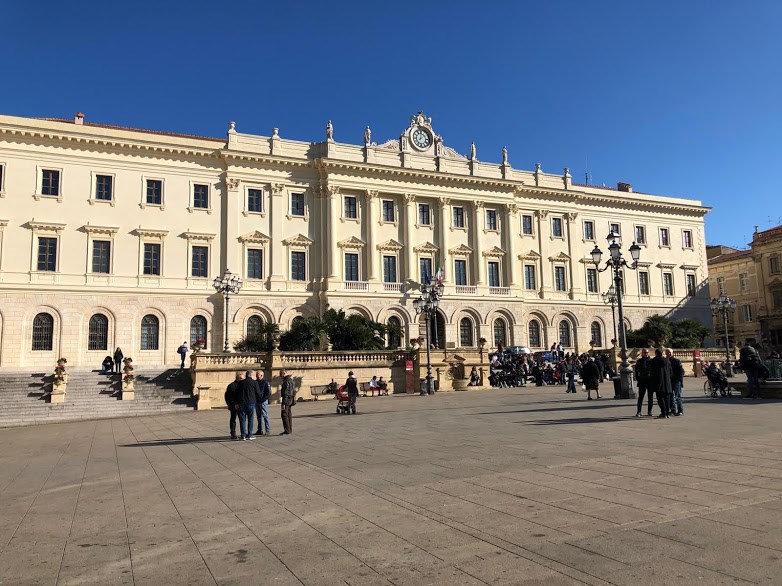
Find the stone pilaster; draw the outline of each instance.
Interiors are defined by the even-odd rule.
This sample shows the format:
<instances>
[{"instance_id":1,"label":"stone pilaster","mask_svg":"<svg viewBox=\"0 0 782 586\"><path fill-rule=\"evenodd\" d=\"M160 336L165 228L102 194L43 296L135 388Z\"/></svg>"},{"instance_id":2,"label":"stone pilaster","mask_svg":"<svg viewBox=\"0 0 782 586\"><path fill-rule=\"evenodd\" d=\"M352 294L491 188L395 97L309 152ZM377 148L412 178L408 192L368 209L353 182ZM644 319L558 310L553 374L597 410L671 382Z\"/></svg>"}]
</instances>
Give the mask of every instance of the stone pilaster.
<instances>
[{"instance_id":1,"label":"stone pilaster","mask_svg":"<svg viewBox=\"0 0 782 586\"><path fill-rule=\"evenodd\" d=\"M439 197L440 217L439 227L440 239L440 250L441 256L440 261L445 269L444 272L445 276L443 281L446 284L450 283L450 264L448 240L449 224L448 211L451 200L449 198Z\"/></svg>"},{"instance_id":2,"label":"stone pilaster","mask_svg":"<svg viewBox=\"0 0 782 586\"><path fill-rule=\"evenodd\" d=\"M417 282L419 279L416 268L413 236L416 217L415 194L404 194L405 210L405 243L406 273L407 279Z\"/></svg>"},{"instance_id":3,"label":"stone pilaster","mask_svg":"<svg viewBox=\"0 0 782 586\"><path fill-rule=\"evenodd\" d=\"M367 278L368 282L376 282L379 280L378 275L378 265L377 258L378 252L376 248L376 232L375 227L378 222L378 198L379 192L376 190L366 190L367 209L364 220L367 246L366 245Z\"/></svg>"},{"instance_id":4,"label":"stone pilaster","mask_svg":"<svg viewBox=\"0 0 782 586\"><path fill-rule=\"evenodd\" d=\"M473 212L472 224L471 228L473 236L473 247L474 251L473 258L475 263L474 272L476 276L475 284L478 286L484 285L486 281L486 269L485 260L482 253L483 247L482 236L483 232L481 215L484 210L484 201L474 201L472 206Z\"/></svg>"}]
</instances>

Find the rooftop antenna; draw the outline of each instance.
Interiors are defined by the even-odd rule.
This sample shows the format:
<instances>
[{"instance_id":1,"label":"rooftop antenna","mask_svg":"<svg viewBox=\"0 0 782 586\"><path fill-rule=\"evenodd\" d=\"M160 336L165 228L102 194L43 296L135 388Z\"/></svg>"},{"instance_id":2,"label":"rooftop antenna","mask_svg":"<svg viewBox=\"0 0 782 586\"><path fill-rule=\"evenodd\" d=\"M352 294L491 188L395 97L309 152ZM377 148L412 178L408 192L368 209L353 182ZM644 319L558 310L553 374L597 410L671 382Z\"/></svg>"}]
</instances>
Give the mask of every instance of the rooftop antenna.
<instances>
[{"instance_id":1,"label":"rooftop antenna","mask_svg":"<svg viewBox=\"0 0 782 586\"><path fill-rule=\"evenodd\" d=\"M588 156L585 156L585 183L588 187L590 184L590 178L588 164Z\"/></svg>"}]
</instances>

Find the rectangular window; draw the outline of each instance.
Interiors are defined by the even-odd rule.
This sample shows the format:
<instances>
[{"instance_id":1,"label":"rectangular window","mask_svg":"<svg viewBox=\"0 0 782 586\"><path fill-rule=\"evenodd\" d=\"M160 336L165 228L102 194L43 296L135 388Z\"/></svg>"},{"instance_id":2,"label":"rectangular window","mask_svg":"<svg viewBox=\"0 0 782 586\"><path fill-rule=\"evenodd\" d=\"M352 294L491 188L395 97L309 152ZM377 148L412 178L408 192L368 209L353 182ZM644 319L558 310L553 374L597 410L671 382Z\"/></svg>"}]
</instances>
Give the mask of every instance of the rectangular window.
<instances>
[{"instance_id":1,"label":"rectangular window","mask_svg":"<svg viewBox=\"0 0 782 586\"><path fill-rule=\"evenodd\" d=\"M345 218L352 219L357 219L357 202L356 197L352 196L344 196L344 214Z\"/></svg>"},{"instance_id":2,"label":"rectangular window","mask_svg":"<svg viewBox=\"0 0 782 586\"><path fill-rule=\"evenodd\" d=\"M533 219L532 215L522 215L522 235L533 235Z\"/></svg>"},{"instance_id":3,"label":"rectangular window","mask_svg":"<svg viewBox=\"0 0 782 586\"><path fill-rule=\"evenodd\" d=\"M641 295L650 295L650 288L649 273L646 271L639 271L638 275L639 279L639 291Z\"/></svg>"},{"instance_id":4,"label":"rectangular window","mask_svg":"<svg viewBox=\"0 0 782 586\"><path fill-rule=\"evenodd\" d=\"M494 261L490 261L488 264L488 283L490 287L500 287L499 262Z\"/></svg>"},{"instance_id":5,"label":"rectangular window","mask_svg":"<svg viewBox=\"0 0 782 586\"><path fill-rule=\"evenodd\" d=\"M198 184L193 184L193 207L200 209L208 209L209 207L208 195L209 189L208 185Z\"/></svg>"},{"instance_id":6,"label":"rectangular window","mask_svg":"<svg viewBox=\"0 0 782 586\"><path fill-rule=\"evenodd\" d=\"M594 222L589 220L583 221L583 228L584 240L595 240L594 227Z\"/></svg>"},{"instance_id":7,"label":"rectangular window","mask_svg":"<svg viewBox=\"0 0 782 586\"><path fill-rule=\"evenodd\" d=\"M247 249L247 279L263 279L263 253L262 249Z\"/></svg>"},{"instance_id":8,"label":"rectangular window","mask_svg":"<svg viewBox=\"0 0 782 586\"><path fill-rule=\"evenodd\" d=\"M716 281L720 294L724 293L724 289L725 279L724 277L717 277Z\"/></svg>"},{"instance_id":9,"label":"rectangular window","mask_svg":"<svg viewBox=\"0 0 782 586\"><path fill-rule=\"evenodd\" d=\"M609 226L609 231L611 234L615 234L618 239L621 235L621 228L620 224L616 223L610 223Z\"/></svg>"},{"instance_id":10,"label":"rectangular window","mask_svg":"<svg viewBox=\"0 0 782 586\"><path fill-rule=\"evenodd\" d=\"M292 193L291 196L291 216L305 217L305 203L304 194L300 193Z\"/></svg>"},{"instance_id":11,"label":"rectangular window","mask_svg":"<svg viewBox=\"0 0 782 586\"><path fill-rule=\"evenodd\" d=\"M487 230L491 230L496 231L497 229L497 214L496 210L490 209L486 211L486 222Z\"/></svg>"},{"instance_id":12,"label":"rectangular window","mask_svg":"<svg viewBox=\"0 0 782 586\"><path fill-rule=\"evenodd\" d=\"M153 243L144 243L144 251L143 274L148 275L161 275L160 266L160 259L161 245Z\"/></svg>"},{"instance_id":13,"label":"rectangular window","mask_svg":"<svg viewBox=\"0 0 782 586\"><path fill-rule=\"evenodd\" d=\"M383 256L383 279L385 283L397 283L397 256Z\"/></svg>"},{"instance_id":14,"label":"rectangular window","mask_svg":"<svg viewBox=\"0 0 782 586\"><path fill-rule=\"evenodd\" d=\"M111 241L94 240L93 243L92 268L92 273L101 273L106 274L110 273L111 245Z\"/></svg>"},{"instance_id":15,"label":"rectangular window","mask_svg":"<svg viewBox=\"0 0 782 586\"><path fill-rule=\"evenodd\" d=\"M587 291L590 293L599 293L598 274L597 269L591 268L587 268L587 274L586 272L587 280Z\"/></svg>"},{"instance_id":16,"label":"rectangular window","mask_svg":"<svg viewBox=\"0 0 782 586\"><path fill-rule=\"evenodd\" d=\"M660 246L665 247L670 247L670 237L668 228L660 228L659 232L660 236Z\"/></svg>"},{"instance_id":17,"label":"rectangular window","mask_svg":"<svg viewBox=\"0 0 782 586\"><path fill-rule=\"evenodd\" d=\"M753 321L752 309L751 305L746 304L741 306L742 321L749 322Z\"/></svg>"},{"instance_id":18,"label":"rectangular window","mask_svg":"<svg viewBox=\"0 0 782 586\"><path fill-rule=\"evenodd\" d=\"M687 295L693 297L696 293L696 278L694 274L686 274L687 290Z\"/></svg>"},{"instance_id":19,"label":"rectangular window","mask_svg":"<svg viewBox=\"0 0 782 586\"><path fill-rule=\"evenodd\" d=\"M425 284L429 282L432 276L432 258L419 258L420 282Z\"/></svg>"},{"instance_id":20,"label":"rectangular window","mask_svg":"<svg viewBox=\"0 0 782 586\"><path fill-rule=\"evenodd\" d=\"M669 296L673 296L674 292L673 279L673 275L669 272L664 272L663 275L663 287L664 295Z\"/></svg>"},{"instance_id":21,"label":"rectangular window","mask_svg":"<svg viewBox=\"0 0 782 586\"><path fill-rule=\"evenodd\" d=\"M359 255L356 253L345 253L345 281L359 281Z\"/></svg>"},{"instance_id":22,"label":"rectangular window","mask_svg":"<svg viewBox=\"0 0 782 586\"><path fill-rule=\"evenodd\" d=\"M394 200L382 200L382 217L384 222L395 222L395 215Z\"/></svg>"},{"instance_id":23,"label":"rectangular window","mask_svg":"<svg viewBox=\"0 0 782 586\"><path fill-rule=\"evenodd\" d=\"M524 273L525 289L530 290L536 290L536 271L534 265L524 265Z\"/></svg>"},{"instance_id":24,"label":"rectangular window","mask_svg":"<svg viewBox=\"0 0 782 586\"><path fill-rule=\"evenodd\" d=\"M56 271L57 251L57 238L51 237L38 237L38 249L37 270L52 272Z\"/></svg>"},{"instance_id":25,"label":"rectangular window","mask_svg":"<svg viewBox=\"0 0 782 586\"><path fill-rule=\"evenodd\" d=\"M772 295L773 305L774 309L778 309L782 308L782 290L773 290Z\"/></svg>"},{"instance_id":26,"label":"rectangular window","mask_svg":"<svg viewBox=\"0 0 782 586\"><path fill-rule=\"evenodd\" d=\"M467 286L467 265L466 260L459 259L454 261L454 271L455 285L463 286Z\"/></svg>"},{"instance_id":27,"label":"rectangular window","mask_svg":"<svg viewBox=\"0 0 782 586\"><path fill-rule=\"evenodd\" d=\"M554 267L555 287L555 291L565 291L567 290L566 286L565 269L562 265Z\"/></svg>"},{"instance_id":28,"label":"rectangular window","mask_svg":"<svg viewBox=\"0 0 782 586\"><path fill-rule=\"evenodd\" d=\"M682 239L683 247L688 249L693 248L693 243L692 232L689 230L684 230L682 233Z\"/></svg>"},{"instance_id":29,"label":"rectangular window","mask_svg":"<svg viewBox=\"0 0 782 586\"><path fill-rule=\"evenodd\" d=\"M163 183L162 180L150 179L146 179L146 204L151 205L162 205L162 187Z\"/></svg>"},{"instance_id":30,"label":"rectangular window","mask_svg":"<svg viewBox=\"0 0 782 586\"><path fill-rule=\"evenodd\" d=\"M60 190L60 171L56 170L50 170L44 169L42 172L41 195L50 196L59 196Z\"/></svg>"},{"instance_id":31,"label":"rectangular window","mask_svg":"<svg viewBox=\"0 0 782 586\"><path fill-rule=\"evenodd\" d=\"M780 271L780 264L778 256L773 256L768 259L769 263L769 274L778 274Z\"/></svg>"},{"instance_id":32,"label":"rectangular window","mask_svg":"<svg viewBox=\"0 0 782 586\"><path fill-rule=\"evenodd\" d=\"M554 217L552 220L552 236L560 238L563 236L563 231L562 218L558 217Z\"/></svg>"},{"instance_id":33,"label":"rectangular window","mask_svg":"<svg viewBox=\"0 0 782 586\"><path fill-rule=\"evenodd\" d=\"M208 274L208 247L204 246L192 246L192 258L191 277L207 278Z\"/></svg>"},{"instance_id":34,"label":"rectangular window","mask_svg":"<svg viewBox=\"0 0 782 586\"><path fill-rule=\"evenodd\" d=\"M453 227L458 228L465 228L464 215L464 207L453 207Z\"/></svg>"},{"instance_id":35,"label":"rectangular window","mask_svg":"<svg viewBox=\"0 0 782 586\"><path fill-rule=\"evenodd\" d=\"M644 226L635 226L635 242L640 245L646 245L646 232Z\"/></svg>"},{"instance_id":36,"label":"rectangular window","mask_svg":"<svg viewBox=\"0 0 782 586\"><path fill-rule=\"evenodd\" d=\"M252 188L247 190L247 212L259 213L263 210L262 206L263 202L263 191L260 189L256 189Z\"/></svg>"},{"instance_id":37,"label":"rectangular window","mask_svg":"<svg viewBox=\"0 0 782 586\"><path fill-rule=\"evenodd\" d=\"M295 251L291 253L291 280L298 281L306 281L306 253Z\"/></svg>"},{"instance_id":38,"label":"rectangular window","mask_svg":"<svg viewBox=\"0 0 782 586\"><path fill-rule=\"evenodd\" d=\"M113 198L113 176L107 175L96 175L95 200L106 201L111 201Z\"/></svg>"},{"instance_id":39,"label":"rectangular window","mask_svg":"<svg viewBox=\"0 0 782 586\"><path fill-rule=\"evenodd\" d=\"M430 225L430 206L427 204L419 204L419 225Z\"/></svg>"},{"instance_id":40,"label":"rectangular window","mask_svg":"<svg viewBox=\"0 0 782 586\"><path fill-rule=\"evenodd\" d=\"M747 286L748 274L746 273L739 273L738 278L739 276L739 287L741 292L745 292L747 290Z\"/></svg>"},{"instance_id":41,"label":"rectangular window","mask_svg":"<svg viewBox=\"0 0 782 586\"><path fill-rule=\"evenodd\" d=\"M0 192L1 194L4 190L5 165L4 164L0 164Z\"/></svg>"}]
</instances>

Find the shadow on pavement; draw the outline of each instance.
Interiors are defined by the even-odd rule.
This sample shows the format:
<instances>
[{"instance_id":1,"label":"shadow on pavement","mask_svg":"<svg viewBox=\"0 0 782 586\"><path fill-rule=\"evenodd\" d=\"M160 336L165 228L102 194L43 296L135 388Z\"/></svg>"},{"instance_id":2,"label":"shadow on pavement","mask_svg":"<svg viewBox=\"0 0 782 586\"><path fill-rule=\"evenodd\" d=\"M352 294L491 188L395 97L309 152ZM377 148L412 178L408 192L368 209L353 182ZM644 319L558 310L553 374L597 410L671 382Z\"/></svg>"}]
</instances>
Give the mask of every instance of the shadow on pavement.
<instances>
[{"instance_id":1,"label":"shadow on pavement","mask_svg":"<svg viewBox=\"0 0 782 586\"><path fill-rule=\"evenodd\" d=\"M150 447L161 446L182 445L198 443L227 442L235 441L230 438L230 436L220 435L222 436L210 437L184 438L175 439L143 441L135 443L119 445L119 447Z\"/></svg>"},{"instance_id":2,"label":"shadow on pavement","mask_svg":"<svg viewBox=\"0 0 782 586\"><path fill-rule=\"evenodd\" d=\"M530 425L562 425L573 424L606 423L611 422L636 420L637 418L630 416L628 417L606 417L584 418L556 419L550 419L534 421L529 421L515 422Z\"/></svg>"}]
</instances>

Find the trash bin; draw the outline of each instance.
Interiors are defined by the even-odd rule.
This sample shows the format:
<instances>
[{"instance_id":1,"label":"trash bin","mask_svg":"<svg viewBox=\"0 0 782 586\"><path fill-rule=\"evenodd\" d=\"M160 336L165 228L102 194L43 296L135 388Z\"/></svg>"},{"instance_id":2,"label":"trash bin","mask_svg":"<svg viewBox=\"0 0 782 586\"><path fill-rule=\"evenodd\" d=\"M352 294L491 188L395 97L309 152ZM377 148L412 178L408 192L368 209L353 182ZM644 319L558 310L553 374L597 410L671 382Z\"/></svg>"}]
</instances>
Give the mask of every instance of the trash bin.
<instances>
[{"instance_id":1,"label":"trash bin","mask_svg":"<svg viewBox=\"0 0 782 586\"><path fill-rule=\"evenodd\" d=\"M616 377L612 377L613 385L614 387L615 397L620 397L622 393L621 378L622 377L617 376Z\"/></svg>"}]
</instances>

